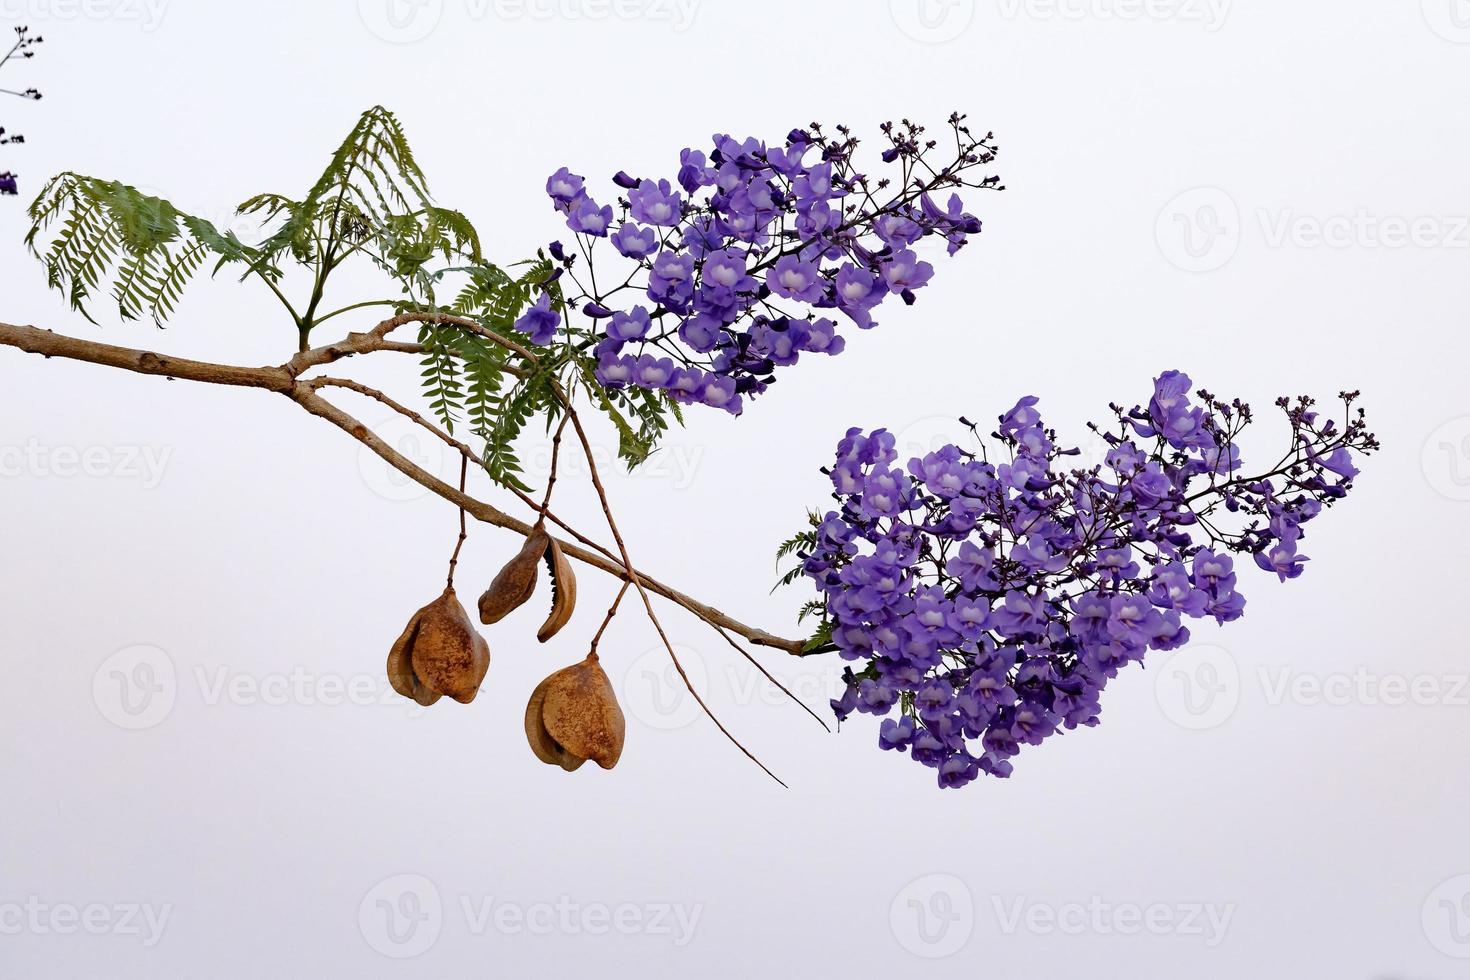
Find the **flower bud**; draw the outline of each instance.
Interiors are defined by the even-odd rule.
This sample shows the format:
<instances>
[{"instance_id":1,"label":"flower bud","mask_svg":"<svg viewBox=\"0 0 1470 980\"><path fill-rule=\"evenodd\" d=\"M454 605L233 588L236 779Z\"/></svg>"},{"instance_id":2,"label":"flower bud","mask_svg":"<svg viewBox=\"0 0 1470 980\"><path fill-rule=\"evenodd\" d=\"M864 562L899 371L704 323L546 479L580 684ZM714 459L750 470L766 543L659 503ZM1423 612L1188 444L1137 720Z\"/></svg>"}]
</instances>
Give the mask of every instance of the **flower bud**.
<instances>
[{"instance_id":1,"label":"flower bud","mask_svg":"<svg viewBox=\"0 0 1470 980\"><path fill-rule=\"evenodd\" d=\"M532 694L526 710L525 725L528 741L534 753L541 761L573 772L590 758L604 769L613 769L621 755L625 734L625 718L616 700L610 681L601 667L596 653L590 653L582 662L555 672L540 683Z\"/></svg>"},{"instance_id":2,"label":"flower bud","mask_svg":"<svg viewBox=\"0 0 1470 980\"><path fill-rule=\"evenodd\" d=\"M395 691L427 707L445 694L462 703L469 703L474 699L488 670L490 655L486 641L477 632L452 588L447 588L441 596L415 613L389 653L387 664L389 680Z\"/></svg>"}]
</instances>

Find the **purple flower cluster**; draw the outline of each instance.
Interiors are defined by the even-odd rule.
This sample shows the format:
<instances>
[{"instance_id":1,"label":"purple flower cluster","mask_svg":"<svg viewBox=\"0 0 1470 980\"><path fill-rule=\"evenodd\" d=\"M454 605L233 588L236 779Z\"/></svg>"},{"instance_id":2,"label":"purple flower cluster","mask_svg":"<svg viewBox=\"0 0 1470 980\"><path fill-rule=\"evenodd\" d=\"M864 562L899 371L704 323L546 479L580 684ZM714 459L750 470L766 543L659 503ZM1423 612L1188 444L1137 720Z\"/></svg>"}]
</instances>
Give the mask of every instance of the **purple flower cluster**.
<instances>
[{"instance_id":1,"label":"purple flower cluster","mask_svg":"<svg viewBox=\"0 0 1470 980\"><path fill-rule=\"evenodd\" d=\"M844 349L839 320L872 328L876 309L892 296L910 304L935 271L916 249L925 239L938 240L954 255L982 225L965 209L952 187L998 188L995 177L971 181L971 171L994 160L991 136L976 139L956 114L949 119L954 153L943 164L933 160L936 143L913 123L885 124L883 161L894 168L893 178L874 179L854 168L856 141L843 126L830 136L817 124L792 131L780 145L716 134L710 152L685 148L675 180L636 179L620 172L613 180L625 193L614 206L599 204L588 192L584 179L563 167L550 177L545 189L577 240L578 255L553 242L550 252L577 287L567 299L595 322L586 335L595 352L597 380L609 387L633 386L665 392L682 403L711 405L739 415L746 401L773 383L776 369L796 363L803 353L833 355ZM603 238L620 255L619 270L593 257ZM529 333L533 322L516 324Z\"/></svg>"},{"instance_id":2,"label":"purple flower cluster","mask_svg":"<svg viewBox=\"0 0 1470 980\"><path fill-rule=\"evenodd\" d=\"M1236 439L1252 418L1248 404L1221 402L1202 389L1192 402L1189 377L1171 370L1158 378L1147 406L1115 411L1117 425L1108 431L1094 426L1106 459L1086 469L1062 465L1081 450L1059 448L1029 396L1001 417L995 433L1005 459L992 461L978 437L978 455L952 445L899 465L893 435L850 429L829 472L841 509L828 513L805 539L802 569L822 593L823 629L842 658L861 663L833 708L841 719L856 711L883 716L879 744L937 770L941 787L961 787L981 773L1005 777L1019 751L1066 729L1096 725L1106 682L1151 650L1172 650L1189 640L1188 618L1230 622L1244 613L1235 556L1246 556L1284 581L1299 575L1307 558L1299 552L1305 524L1347 493L1356 474L1353 457L1378 448L1351 393L1343 393L1344 423L1320 417L1311 398L1278 401L1292 429L1291 450L1264 474L1244 477Z\"/></svg>"}]
</instances>

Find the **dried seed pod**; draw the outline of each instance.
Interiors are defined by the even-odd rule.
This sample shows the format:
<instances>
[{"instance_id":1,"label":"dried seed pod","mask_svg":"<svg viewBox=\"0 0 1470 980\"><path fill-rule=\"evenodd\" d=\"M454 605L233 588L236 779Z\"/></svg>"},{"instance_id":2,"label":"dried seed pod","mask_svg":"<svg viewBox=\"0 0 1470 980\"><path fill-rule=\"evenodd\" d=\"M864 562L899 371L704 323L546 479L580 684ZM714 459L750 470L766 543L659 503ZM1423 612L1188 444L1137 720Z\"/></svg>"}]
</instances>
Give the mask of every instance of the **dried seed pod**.
<instances>
[{"instance_id":1,"label":"dried seed pod","mask_svg":"<svg viewBox=\"0 0 1470 980\"><path fill-rule=\"evenodd\" d=\"M574 611L576 600L576 580L570 564L557 540L552 538L545 556L553 585L553 604L549 616L538 632L538 641L545 643L566 625Z\"/></svg>"},{"instance_id":2,"label":"dried seed pod","mask_svg":"<svg viewBox=\"0 0 1470 980\"><path fill-rule=\"evenodd\" d=\"M520 552L505 565L479 600L480 621L487 625L496 623L528 600L534 591L538 573L538 564L549 547L550 537L539 524L527 538Z\"/></svg>"},{"instance_id":3,"label":"dried seed pod","mask_svg":"<svg viewBox=\"0 0 1470 980\"><path fill-rule=\"evenodd\" d=\"M582 662L555 672L537 686L528 703L525 720L526 735L532 750L540 760L572 772L590 758L604 769L613 769L621 756L625 735L625 718L616 700L610 681L601 667L596 653L590 653Z\"/></svg>"},{"instance_id":4,"label":"dried seed pod","mask_svg":"<svg viewBox=\"0 0 1470 980\"><path fill-rule=\"evenodd\" d=\"M427 707L445 695L467 704L474 699L488 670L490 655L486 641L479 635L452 588L447 588L441 596L415 613L389 653L387 667L390 683L397 692Z\"/></svg>"}]
</instances>

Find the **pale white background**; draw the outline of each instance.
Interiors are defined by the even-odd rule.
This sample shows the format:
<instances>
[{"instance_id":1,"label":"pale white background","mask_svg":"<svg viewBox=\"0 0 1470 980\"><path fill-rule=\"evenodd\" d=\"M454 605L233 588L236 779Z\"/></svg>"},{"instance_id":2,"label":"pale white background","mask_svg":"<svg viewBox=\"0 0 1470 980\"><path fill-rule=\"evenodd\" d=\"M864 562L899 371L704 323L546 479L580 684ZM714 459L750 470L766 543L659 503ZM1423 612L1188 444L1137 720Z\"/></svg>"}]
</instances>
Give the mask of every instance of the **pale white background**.
<instances>
[{"instance_id":1,"label":"pale white background","mask_svg":"<svg viewBox=\"0 0 1470 980\"><path fill-rule=\"evenodd\" d=\"M540 190L546 174L567 163L605 190L614 170L673 174L679 149L719 131L776 137L813 118L863 129L902 115L937 123L954 107L999 136L1007 191L971 200L987 229L922 295L836 359L803 364L739 421L699 412L644 475L609 481L635 560L746 620L787 632L802 591L770 595L773 547L826 497L820 467L847 425L888 426L924 448L960 413L987 420L1029 392L1072 439L1113 400L1136 402L1168 367L1257 405L1256 459L1279 448L1275 395L1359 387L1386 450L1366 464L1356 493L1309 530L1307 575L1287 585L1245 569L1249 616L1110 688L1101 725L1025 753L1013 779L941 794L930 771L876 750L872 718L830 736L757 683L730 649L677 610L665 618L717 711L793 788L777 788L674 695L646 624L620 616L603 651L630 718L620 767L566 774L535 762L521 737L521 710L536 680L579 657L612 590L589 571L574 624L546 649L533 642L541 601L487 632L495 658L480 699L415 715L381 683L383 656L409 615L439 589L455 515L436 498L414 496L336 431L262 391L210 389L0 351L0 745L0 977L759 976L1454 978L1470 953L1464 759L1470 716L1463 610L1470 493L1467 307L1470 8L1457 1L1195 0L867 0L837 3L630 0L617 7L434 0L389 11L384 4L2 0L0 18L44 32L42 55L2 80L45 89L42 105L4 103L5 123L31 140L0 158L31 190L63 168L125 180L224 223L234 203L261 189L299 195L361 110L379 101L400 113L439 199L478 221L494 259L513 261L560 232ZM0 201L0 320L247 365L280 362L295 340L265 295L221 281L192 290L169 331L70 313L22 250L22 201ZM466 546L461 590L476 593L517 542L484 528ZM813 705L825 704L837 665L767 659ZM351 364L360 377L409 392L413 366ZM561 508L596 528L585 480L567 480ZM453 472L433 448L388 429L408 452ZM376 424L384 414L343 394L338 401ZM90 476L68 465L91 449Z\"/></svg>"}]
</instances>

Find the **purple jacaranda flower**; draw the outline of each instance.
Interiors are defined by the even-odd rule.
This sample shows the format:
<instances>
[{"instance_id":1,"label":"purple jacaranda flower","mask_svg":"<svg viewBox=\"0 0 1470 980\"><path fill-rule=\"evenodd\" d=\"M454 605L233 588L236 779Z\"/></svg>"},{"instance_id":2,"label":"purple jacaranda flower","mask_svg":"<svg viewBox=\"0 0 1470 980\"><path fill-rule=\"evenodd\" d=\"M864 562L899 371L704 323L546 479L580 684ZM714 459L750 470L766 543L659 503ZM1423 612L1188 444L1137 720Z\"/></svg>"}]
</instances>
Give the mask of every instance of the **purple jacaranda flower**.
<instances>
[{"instance_id":1,"label":"purple jacaranda flower","mask_svg":"<svg viewBox=\"0 0 1470 980\"><path fill-rule=\"evenodd\" d=\"M807 351L832 355L840 354L845 348L845 340L836 334L836 323L826 317L808 321L794 321L792 327L793 331L800 331L800 349Z\"/></svg>"},{"instance_id":2,"label":"purple jacaranda flower","mask_svg":"<svg viewBox=\"0 0 1470 980\"><path fill-rule=\"evenodd\" d=\"M701 400L703 404L722 409L739 416L742 410L742 400L736 389L737 385L733 378L708 376L701 393Z\"/></svg>"},{"instance_id":3,"label":"purple jacaranda flower","mask_svg":"<svg viewBox=\"0 0 1470 980\"><path fill-rule=\"evenodd\" d=\"M1294 541L1284 540L1276 543L1254 554L1255 563L1262 569L1276 573L1282 582L1298 577L1303 571L1302 564L1310 559L1303 556L1297 556Z\"/></svg>"},{"instance_id":4,"label":"purple jacaranda flower","mask_svg":"<svg viewBox=\"0 0 1470 980\"><path fill-rule=\"evenodd\" d=\"M513 325L516 330L528 334L532 343L539 346L550 344L554 340L561 321L559 313L553 309L550 294L543 291L537 300Z\"/></svg>"},{"instance_id":5,"label":"purple jacaranda flower","mask_svg":"<svg viewBox=\"0 0 1470 980\"><path fill-rule=\"evenodd\" d=\"M583 197L572 203L568 212L567 225L571 230L596 237L606 237L608 228L613 218L612 208L608 206L599 207L589 198Z\"/></svg>"},{"instance_id":6,"label":"purple jacaranda flower","mask_svg":"<svg viewBox=\"0 0 1470 980\"><path fill-rule=\"evenodd\" d=\"M614 388L623 386L632 381L636 364L636 358L630 355L610 357L600 360L595 371L596 380L605 386Z\"/></svg>"},{"instance_id":7,"label":"purple jacaranda flower","mask_svg":"<svg viewBox=\"0 0 1470 980\"><path fill-rule=\"evenodd\" d=\"M1312 460L1327 470L1336 474L1346 481L1351 480L1361 472L1353 465L1351 454L1347 448L1339 447L1326 456L1320 456L1309 450Z\"/></svg>"},{"instance_id":8,"label":"purple jacaranda flower","mask_svg":"<svg viewBox=\"0 0 1470 980\"><path fill-rule=\"evenodd\" d=\"M881 275L891 293L900 293L917 289L927 284L934 274L932 263L920 260L911 250L903 249L882 262Z\"/></svg>"},{"instance_id":9,"label":"purple jacaranda flower","mask_svg":"<svg viewBox=\"0 0 1470 980\"><path fill-rule=\"evenodd\" d=\"M655 226L670 227L677 225L682 213L682 196L672 188L668 180L660 180L656 183L650 180L645 180L629 193L630 212L634 220Z\"/></svg>"},{"instance_id":10,"label":"purple jacaranda flower","mask_svg":"<svg viewBox=\"0 0 1470 980\"><path fill-rule=\"evenodd\" d=\"M911 716L905 716L897 720L891 719L885 719L880 726L879 738L880 748L884 750L894 750L905 753L912 743L916 733L916 726L914 720Z\"/></svg>"},{"instance_id":11,"label":"purple jacaranda flower","mask_svg":"<svg viewBox=\"0 0 1470 980\"><path fill-rule=\"evenodd\" d=\"M721 338L721 322L708 314L699 313L684 320L679 327L679 338L692 349L701 353L707 353L715 349Z\"/></svg>"},{"instance_id":12,"label":"purple jacaranda flower","mask_svg":"<svg viewBox=\"0 0 1470 980\"><path fill-rule=\"evenodd\" d=\"M565 209L584 195L584 181L583 177L571 173L567 167L563 167L558 170L547 180L546 191L555 203Z\"/></svg>"},{"instance_id":13,"label":"purple jacaranda flower","mask_svg":"<svg viewBox=\"0 0 1470 980\"><path fill-rule=\"evenodd\" d=\"M656 234L652 228L641 228L631 221L623 221L615 233L611 235L610 240L619 253L626 257L640 260L656 252L658 240Z\"/></svg>"},{"instance_id":14,"label":"purple jacaranda flower","mask_svg":"<svg viewBox=\"0 0 1470 980\"><path fill-rule=\"evenodd\" d=\"M605 332L609 338L619 343L640 339L647 335L651 327L649 311L641 306L634 306L629 311L615 313L608 322Z\"/></svg>"},{"instance_id":15,"label":"purple jacaranda flower","mask_svg":"<svg viewBox=\"0 0 1470 980\"><path fill-rule=\"evenodd\" d=\"M1040 630L1046 621L1046 602L1044 597L1030 595L1017 591L1011 591L1006 594L1003 604L992 609L991 614L991 622L994 628L1003 635L1013 637L1020 636Z\"/></svg>"},{"instance_id":16,"label":"purple jacaranda flower","mask_svg":"<svg viewBox=\"0 0 1470 980\"><path fill-rule=\"evenodd\" d=\"M632 382L640 387L653 390L661 389L667 386L675 371L675 365L669 357L657 358L650 354L641 354L633 371Z\"/></svg>"},{"instance_id":17,"label":"purple jacaranda flower","mask_svg":"<svg viewBox=\"0 0 1470 980\"><path fill-rule=\"evenodd\" d=\"M789 253L777 261L767 277L767 282L773 292L785 298L806 302L817 302L823 298L825 290L817 263L803 260Z\"/></svg>"}]
</instances>

